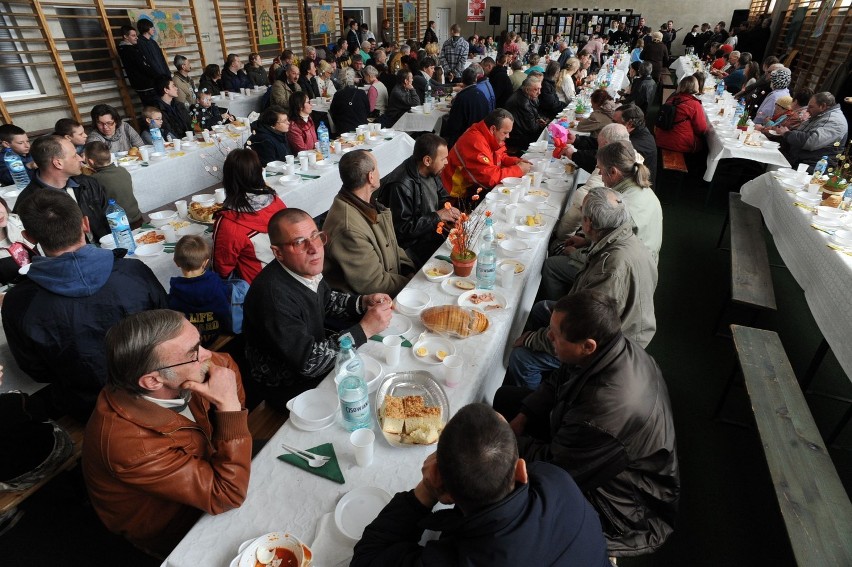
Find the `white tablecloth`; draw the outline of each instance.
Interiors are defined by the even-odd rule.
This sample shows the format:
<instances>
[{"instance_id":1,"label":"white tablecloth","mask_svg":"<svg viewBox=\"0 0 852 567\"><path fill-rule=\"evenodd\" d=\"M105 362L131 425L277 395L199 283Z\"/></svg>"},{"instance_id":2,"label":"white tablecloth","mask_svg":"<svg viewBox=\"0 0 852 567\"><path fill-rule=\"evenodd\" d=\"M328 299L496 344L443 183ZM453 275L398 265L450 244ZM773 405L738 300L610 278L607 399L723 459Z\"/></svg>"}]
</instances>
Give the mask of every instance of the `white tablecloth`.
<instances>
[{"instance_id":1,"label":"white tablecloth","mask_svg":"<svg viewBox=\"0 0 852 567\"><path fill-rule=\"evenodd\" d=\"M253 461L247 499L240 508L217 516L203 516L162 565L172 567L207 565L227 565L236 554L239 543L271 531L288 530L309 543L318 539L317 528L320 519L334 510L337 502L344 494L356 487L378 486L391 494L413 488L421 477L420 468L423 460L434 451L435 446L392 448L384 439L374 419L373 429L376 435L374 464L366 468L356 467L346 431L336 424L325 430L311 433L298 430L288 420ZM504 375L503 359L512 341L519 333L535 295L540 268L545 256L547 236L529 242L534 249L521 259L527 266L522 278L517 277L511 289L495 288L506 295L512 308L488 313L491 323L489 329L482 335L454 341L456 352L465 358L464 378L458 387L446 390L450 405L450 413L471 402L491 400ZM301 448L309 448L328 442L333 443L346 483L340 485L297 469L276 459L283 452L279 446L282 441ZM327 531L323 532L323 547L314 549L314 567L347 565L354 542L344 540L331 522L323 521ZM410 349L404 348L399 365L393 368L386 367L380 343L370 341L358 351L373 356L385 366L385 372L420 369L429 371L441 382L441 366L428 364L416 358ZM408 286L428 291L434 305L455 304L458 297L443 292L439 284L428 282L421 271ZM549 200L554 215L569 193L553 192ZM414 327L406 336L413 339L424 329L418 320L413 320ZM319 389L334 391L333 379L329 376L320 384ZM502 212L496 216L498 232L507 232ZM548 225L552 227L553 219L548 218ZM374 396L370 401L375 412Z\"/></svg>"},{"instance_id":2,"label":"white tablecloth","mask_svg":"<svg viewBox=\"0 0 852 567\"><path fill-rule=\"evenodd\" d=\"M261 104L262 98L266 91L257 92L252 91L251 95L234 94L234 100L228 99L223 93L219 98L216 103L220 108L226 108L231 115L238 117L246 117L252 112L256 112L260 113L262 111Z\"/></svg>"},{"instance_id":3,"label":"white tablecloth","mask_svg":"<svg viewBox=\"0 0 852 567\"><path fill-rule=\"evenodd\" d=\"M423 113L408 112L402 115L393 127L396 130L406 132L432 132L439 134L441 129L442 119L449 112L437 109L434 109L431 113L427 114Z\"/></svg>"},{"instance_id":4,"label":"white tablecloth","mask_svg":"<svg viewBox=\"0 0 852 567\"><path fill-rule=\"evenodd\" d=\"M675 71L678 83L686 76L694 74L696 71L695 64L691 58L684 56L680 56L671 64L669 68Z\"/></svg>"},{"instance_id":5,"label":"white tablecloth","mask_svg":"<svg viewBox=\"0 0 852 567\"><path fill-rule=\"evenodd\" d=\"M811 227L812 213L794 204L794 194L788 193L772 174L765 174L744 185L741 190L743 201L760 209L767 227L772 234L777 248L785 264L803 290L812 314L822 333L847 376L852 380L852 351L849 347L849 339L852 335L852 303L849 299L849 292L852 287L852 256L828 247L828 234Z\"/></svg>"}]
</instances>

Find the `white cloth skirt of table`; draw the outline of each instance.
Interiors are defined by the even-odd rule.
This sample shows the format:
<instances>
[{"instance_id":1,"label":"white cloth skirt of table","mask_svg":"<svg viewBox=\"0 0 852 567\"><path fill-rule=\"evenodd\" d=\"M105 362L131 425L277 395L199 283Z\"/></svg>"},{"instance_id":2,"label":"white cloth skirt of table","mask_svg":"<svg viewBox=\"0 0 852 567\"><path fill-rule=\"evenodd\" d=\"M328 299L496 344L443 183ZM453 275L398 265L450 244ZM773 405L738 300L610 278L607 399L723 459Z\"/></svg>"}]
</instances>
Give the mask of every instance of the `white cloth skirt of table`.
<instances>
[{"instance_id":1,"label":"white cloth skirt of table","mask_svg":"<svg viewBox=\"0 0 852 567\"><path fill-rule=\"evenodd\" d=\"M802 289L813 316L828 344L847 376L852 380L852 350L848 345L852 332L852 303L849 299L849 292L852 287L852 256L828 247L828 234L811 227L811 213L794 204L794 195L787 192L772 174L764 174L741 187L743 201L760 209L767 227L772 234L777 248L784 262Z\"/></svg>"},{"instance_id":2,"label":"white cloth skirt of table","mask_svg":"<svg viewBox=\"0 0 852 567\"><path fill-rule=\"evenodd\" d=\"M373 428L377 436L373 464L367 468L356 467L346 431L336 424L320 432L303 432L287 421L253 460L247 499L240 508L217 516L204 515L162 564L169 567L194 567L198 565L227 565L236 555L239 543L271 531L288 530L309 543L317 539L317 526L324 515L333 511L341 496L356 487L377 486L392 494L413 488L421 478L420 468L423 460L435 450L435 446L392 448L384 439L374 419ZM531 285L539 275L548 240L546 236L530 242L532 250L520 260L527 265L522 277L517 277L511 290L496 289L507 296L510 308L503 311L489 311L490 326L484 334L453 342L457 353L465 357L465 370L461 384L455 388L445 388L449 399L451 414L468 403L491 400L504 375L503 357L521 328L532 303L537 285ZM281 462L276 457L284 452L279 446L282 441L301 448L309 448L328 442L333 443L346 483L339 485ZM413 354L412 349L404 348L398 366L387 367L380 342L369 341L358 350L375 357L383 366L386 373L418 369L428 371L443 383L441 366L424 363ZM314 549L314 566L325 567L347 563L355 543L344 539L331 524L332 534L323 534L327 549ZM445 293L439 284L428 282L420 271L407 287L426 290L430 294L433 305L456 304L457 296ZM555 212L570 193L554 193L548 199ZM417 318L411 318L414 326L407 336L414 339L424 328ZM502 210L495 214L498 232L506 232ZM319 389L334 390L333 378L329 376L320 384ZM371 397L372 410L375 416L375 398ZM552 228L554 219L546 217ZM438 252L449 252L445 247Z\"/></svg>"},{"instance_id":3,"label":"white cloth skirt of table","mask_svg":"<svg viewBox=\"0 0 852 567\"><path fill-rule=\"evenodd\" d=\"M696 72L694 64L692 60L685 56L680 56L671 64L669 68L675 71L678 83L686 76L694 74Z\"/></svg>"},{"instance_id":4,"label":"white cloth skirt of table","mask_svg":"<svg viewBox=\"0 0 852 567\"><path fill-rule=\"evenodd\" d=\"M432 132L439 134L441 129L442 119L448 112L435 109L430 114L409 112L402 115L393 127L394 130L406 132Z\"/></svg>"},{"instance_id":5,"label":"white cloth skirt of table","mask_svg":"<svg viewBox=\"0 0 852 567\"><path fill-rule=\"evenodd\" d=\"M222 95L216 104L221 108L226 108L229 114L238 117L247 117L252 112L260 113L262 110L261 106L262 100L265 90L258 93L253 92L249 95L234 94L234 100L231 100Z\"/></svg>"},{"instance_id":6,"label":"white cloth skirt of table","mask_svg":"<svg viewBox=\"0 0 852 567\"><path fill-rule=\"evenodd\" d=\"M287 206L303 209L311 215L315 217L327 211L330 207L342 184L337 167L325 172L317 179L306 179L293 186L284 187L277 182L274 176L267 181L276 191ZM372 152L378 163L379 171L382 177L388 174L407 158L411 156L415 141L405 133L399 133L392 139L372 148Z\"/></svg>"}]
</instances>

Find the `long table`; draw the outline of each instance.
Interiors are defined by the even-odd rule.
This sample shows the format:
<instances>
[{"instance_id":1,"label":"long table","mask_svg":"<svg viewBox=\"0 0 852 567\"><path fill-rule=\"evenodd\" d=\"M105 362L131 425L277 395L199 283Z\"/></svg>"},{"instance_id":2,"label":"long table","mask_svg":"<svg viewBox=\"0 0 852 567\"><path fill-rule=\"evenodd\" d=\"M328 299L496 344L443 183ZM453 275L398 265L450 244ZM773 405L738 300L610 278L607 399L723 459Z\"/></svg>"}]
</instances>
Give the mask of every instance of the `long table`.
<instances>
[{"instance_id":1,"label":"long table","mask_svg":"<svg viewBox=\"0 0 852 567\"><path fill-rule=\"evenodd\" d=\"M311 543L316 567L326 567L348 564L355 543L345 539L337 530L331 518L338 500L355 487L377 486L392 494L413 488L419 480L422 461L435 450L434 446L391 447L384 439L374 418L373 429L376 434L374 464L365 468L356 466L346 431L337 424L318 432L302 432L288 420L253 460L247 499L240 508L217 516L204 515L166 559L162 566L227 565L236 555L240 543L271 531L286 530ZM541 266L546 255L547 236L529 241L532 249L520 259L527 266L521 277L517 277L511 289L495 288L507 297L510 308L503 311L489 311L490 326L485 333L462 340L453 340L456 352L464 357L465 363L462 382L455 388L446 388L451 413L471 402L490 401L502 381L505 371L504 360L515 337L520 333L535 296ZM276 457L285 452L280 449L281 441L304 449L331 442L334 446L346 483L339 485L281 462ZM441 382L441 366L428 364L416 357L410 349L404 349L398 366L388 367L385 363L380 342L368 341L358 352L378 359L386 373L411 370L428 370ZM455 304L458 297L444 292L439 284L429 282L420 271L406 288L425 290L432 298L432 305ZM552 228L559 211L573 193L573 184L568 192L552 192L548 200L548 227ZM497 232L511 233L501 212L496 212ZM413 339L425 329L416 318L410 318L414 327L406 336ZM317 387L322 390L334 391L333 377L329 376ZM374 395L371 401L373 413L376 408Z\"/></svg>"},{"instance_id":2,"label":"long table","mask_svg":"<svg viewBox=\"0 0 852 567\"><path fill-rule=\"evenodd\" d=\"M802 289L813 316L823 335L847 376L852 379L852 350L848 346L849 337L852 337L852 303L848 298L852 283L852 255L828 247L828 234L811 226L812 212L794 204L794 194L790 192L770 173L761 176L745 184L740 190L743 201L760 209L767 227L773 236L777 248L784 262Z\"/></svg>"}]
</instances>

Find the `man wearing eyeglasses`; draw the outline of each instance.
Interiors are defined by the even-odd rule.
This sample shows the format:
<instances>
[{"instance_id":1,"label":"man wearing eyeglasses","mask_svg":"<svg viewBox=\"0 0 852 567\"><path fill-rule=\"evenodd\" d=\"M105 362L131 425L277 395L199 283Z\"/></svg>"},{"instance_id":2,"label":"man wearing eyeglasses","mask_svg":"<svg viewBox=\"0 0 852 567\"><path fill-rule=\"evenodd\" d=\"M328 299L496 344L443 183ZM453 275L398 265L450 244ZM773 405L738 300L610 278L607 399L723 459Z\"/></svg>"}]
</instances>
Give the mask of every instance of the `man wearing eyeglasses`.
<instances>
[{"instance_id":1,"label":"man wearing eyeglasses","mask_svg":"<svg viewBox=\"0 0 852 567\"><path fill-rule=\"evenodd\" d=\"M260 384L267 403L281 412L287 414L285 403L298 394L314 387L334 368L338 335L350 334L356 347L365 343L368 338L386 329L391 319L391 297L382 293L361 296L332 290L323 277L325 246L329 241L326 233L318 231L315 222L306 212L294 207L278 211L270 220L268 230L272 250L277 261L268 263L253 281L245 300L243 330L252 378ZM326 319L355 320L360 317L360 322L339 333L326 335Z\"/></svg>"},{"instance_id":2,"label":"man wearing eyeglasses","mask_svg":"<svg viewBox=\"0 0 852 567\"><path fill-rule=\"evenodd\" d=\"M180 541L202 513L218 514L240 506L245 499L249 478L252 445L239 370L230 355L211 352L200 346L199 331L178 312L162 309L134 314L120 321L106 333L106 362L109 373L108 386L102 390L85 432L82 469L93 506L105 526L155 556L163 557Z\"/></svg>"}]
</instances>

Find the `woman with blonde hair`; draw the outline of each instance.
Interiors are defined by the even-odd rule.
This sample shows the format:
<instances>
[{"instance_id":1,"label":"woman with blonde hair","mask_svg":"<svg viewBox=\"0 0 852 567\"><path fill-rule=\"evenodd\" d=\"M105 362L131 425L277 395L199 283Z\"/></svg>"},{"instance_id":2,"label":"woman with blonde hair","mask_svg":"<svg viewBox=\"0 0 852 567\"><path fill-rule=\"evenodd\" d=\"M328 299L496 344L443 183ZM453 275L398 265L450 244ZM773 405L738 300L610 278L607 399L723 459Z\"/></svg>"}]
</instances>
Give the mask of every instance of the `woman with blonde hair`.
<instances>
[{"instance_id":1,"label":"woman with blonde hair","mask_svg":"<svg viewBox=\"0 0 852 567\"><path fill-rule=\"evenodd\" d=\"M570 57L565 63L557 76L556 87L557 95L560 101L567 103L571 103L576 95L573 76L580 69L580 61L575 57Z\"/></svg>"},{"instance_id":2,"label":"woman with blonde hair","mask_svg":"<svg viewBox=\"0 0 852 567\"><path fill-rule=\"evenodd\" d=\"M321 96L326 97L331 97L336 93L336 88L332 79L333 68L327 61L323 60L318 63L316 80Z\"/></svg>"},{"instance_id":3,"label":"woman with blonde hair","mask_svg":"<svg viewBox=\"0 0 852 567\"><path fill-rule=\"evenodd\" d=\"M640 55L642 60L651 62L653 67L652 76L655 82L659 82L662 71L668 66L669 53L667 47L662 41L662 32L656 31L651 33L651 42L646 44Z\"/></svg>"}]
</instances>

